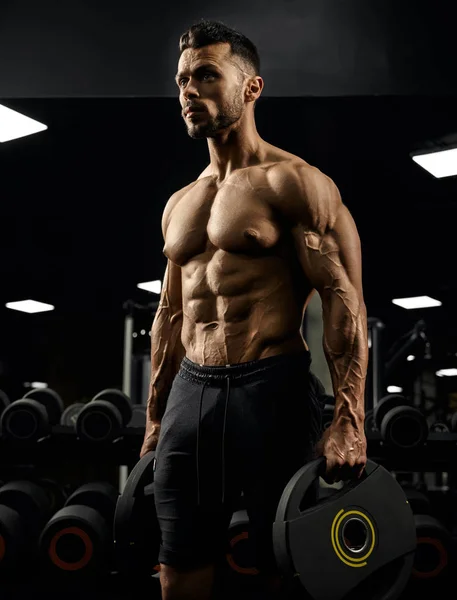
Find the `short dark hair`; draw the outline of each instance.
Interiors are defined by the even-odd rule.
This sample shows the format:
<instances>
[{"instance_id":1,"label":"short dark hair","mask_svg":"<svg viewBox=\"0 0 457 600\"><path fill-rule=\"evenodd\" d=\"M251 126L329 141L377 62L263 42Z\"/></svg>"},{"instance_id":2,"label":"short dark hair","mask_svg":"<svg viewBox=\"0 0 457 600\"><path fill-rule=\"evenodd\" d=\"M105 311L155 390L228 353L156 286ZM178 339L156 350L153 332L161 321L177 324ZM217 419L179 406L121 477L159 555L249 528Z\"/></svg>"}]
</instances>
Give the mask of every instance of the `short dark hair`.
<instances>
[{"instance_id":1,"label":"short dark hair","mask_svg":"<svg viewBox=\"0 0 457 600\"><path fill-rule=\"evenodd\" d=\"M229 43L231 48L231 56L238 56L243 62L247 72L251 75L260 75L260 60L257 48L252 41L242 34L219 21L202 19L191 26L186 32L181 35L179 42L180 55L187 49L196 49L218 43Z\"/></svg>"}]
</instances>

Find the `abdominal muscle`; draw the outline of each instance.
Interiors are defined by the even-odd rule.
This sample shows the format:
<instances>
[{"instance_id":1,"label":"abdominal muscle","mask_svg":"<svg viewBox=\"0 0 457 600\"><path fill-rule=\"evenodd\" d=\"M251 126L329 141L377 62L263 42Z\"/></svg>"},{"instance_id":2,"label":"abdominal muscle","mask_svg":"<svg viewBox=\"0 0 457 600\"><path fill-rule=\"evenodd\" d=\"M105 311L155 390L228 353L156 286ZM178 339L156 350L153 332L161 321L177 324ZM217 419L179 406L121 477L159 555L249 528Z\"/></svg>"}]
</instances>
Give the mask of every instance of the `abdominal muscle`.
<instances>
[{"instance_id":1,"label":"abdominal muscle","mask_svg":"<svg viewBox=\"0 0 457 600\"><path fill-rule=\"evenodd\" d=\"M311 290L306 288L303 279L297 282L290 264L277 255L255 257L247 255L233 254L218 249L200 255L182 267L183 316L182 341L187 357L196 364L220 366L243 363L285 353L294 353L309 349L301 334L301 327L303 312Z\"/></svg>"}]
</instances>

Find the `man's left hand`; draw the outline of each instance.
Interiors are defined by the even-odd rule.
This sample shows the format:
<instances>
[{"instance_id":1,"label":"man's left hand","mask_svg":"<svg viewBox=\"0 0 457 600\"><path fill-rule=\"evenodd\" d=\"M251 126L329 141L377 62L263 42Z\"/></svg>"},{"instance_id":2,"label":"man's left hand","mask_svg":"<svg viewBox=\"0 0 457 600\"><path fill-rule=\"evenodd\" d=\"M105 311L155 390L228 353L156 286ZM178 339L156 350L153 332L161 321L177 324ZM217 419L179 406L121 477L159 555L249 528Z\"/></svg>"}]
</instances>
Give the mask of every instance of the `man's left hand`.
<instances>
[{"instance_id":1,"label":"man's left hand","mask_svg":"<svg viewBox=\"0 0 457 600\"><path fill-rule=\"evenodd\" d=\"M333 423L324 431L322 438L316 446L316 450L317 456L324 456L326 459L326 470L323 479L329 484L343 480L356 479L360 478L366 465L367 458L366 453L367 444L363 425L359 427L347 424L341 425Z\"/></svg>"}]
</instances>

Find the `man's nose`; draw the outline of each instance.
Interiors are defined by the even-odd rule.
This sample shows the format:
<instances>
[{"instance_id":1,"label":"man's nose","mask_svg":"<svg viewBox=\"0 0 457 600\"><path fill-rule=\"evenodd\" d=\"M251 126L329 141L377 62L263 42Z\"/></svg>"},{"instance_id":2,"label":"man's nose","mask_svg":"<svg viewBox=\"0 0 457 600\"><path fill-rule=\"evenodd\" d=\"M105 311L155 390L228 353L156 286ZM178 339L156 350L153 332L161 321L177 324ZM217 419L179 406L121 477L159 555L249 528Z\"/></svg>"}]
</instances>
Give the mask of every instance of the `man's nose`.
<instances>
[{"instance_id":1,"label":"man's nose","mask_svg":"<svg viewBox=\"0 0 457 600\"><path fill-rule=\"evenodd\" d=\"M191 79L192 80L189 80L184 89L183 94L183 95L186 100L189 96L192 97L198 96L198 88L195 81Z\"/></svg>"}]
</instances>

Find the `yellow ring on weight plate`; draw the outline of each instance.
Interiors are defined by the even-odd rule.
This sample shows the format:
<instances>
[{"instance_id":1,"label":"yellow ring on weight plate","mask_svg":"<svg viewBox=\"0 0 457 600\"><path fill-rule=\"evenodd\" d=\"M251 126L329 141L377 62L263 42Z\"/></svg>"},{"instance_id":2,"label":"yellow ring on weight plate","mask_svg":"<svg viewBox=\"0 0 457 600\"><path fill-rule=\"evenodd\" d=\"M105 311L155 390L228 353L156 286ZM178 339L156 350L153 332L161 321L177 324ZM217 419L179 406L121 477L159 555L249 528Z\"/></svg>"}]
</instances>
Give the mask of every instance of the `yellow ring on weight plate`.
<instances>
[{"instance_id":1,"label":"yellow ring on weight plate","mask_svg":"<svg viewBox=\"0 0 457 600\"><path fill-rule=\"evenodd\" d=\"M362 567L367 565L366 559L372 554L375 544L376 539L375 535L375 531L372 523L365 514L360 511L354 510L344 512L344 509L341 509L334 518L331 529L331 542L334 550L339 559L345 564L352 567ZM352 514L358 515L363 518L363 520L367 522L371 530L372 536L372 543L370 548L366 554L362 557L356 558L347 555L343 550L338 539L338 534L339 528L344 517ZM355 563L361 563L359 564L353 564Z\"/></svg>"}]
</instances>

